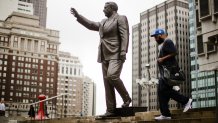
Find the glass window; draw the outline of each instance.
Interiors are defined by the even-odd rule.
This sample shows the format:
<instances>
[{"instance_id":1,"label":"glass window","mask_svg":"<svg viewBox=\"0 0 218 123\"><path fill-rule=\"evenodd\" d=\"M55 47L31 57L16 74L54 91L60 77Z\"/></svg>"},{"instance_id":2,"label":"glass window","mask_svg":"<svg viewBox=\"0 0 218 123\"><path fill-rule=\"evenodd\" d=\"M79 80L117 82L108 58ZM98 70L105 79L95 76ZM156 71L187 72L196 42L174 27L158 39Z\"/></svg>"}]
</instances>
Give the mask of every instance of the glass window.
<instances>
[{"instance_id":1,"label":"glass window","mask_svg":"<svg viewBox=\"0 0 218 123\"><path fill-rule=\"evenodd\" d=\"M74 68L74 75L78 74L76 72L76 68Z\"/></svg>"},{"instance_id":2,"label":"glass window","mask_svg":"<svg viewBox=\"0 0 218 123\"><path fill-rule=\"evenodd\" d=\"M214 8L215 10L213 11L218 12L218 0L214 0Z\"/></svg>"},{"instance_id":3,"label":"glass window","mask_svg":"<svg viewBox=\"0 0 218 123\"><path fill-rule=\"evenodd\" d=\"M36 39L34 42L34 51L37 52L38 52L38 41ZM41 59L41 61L42 61L42 60Z\"/></svg>"},{"instance_id":4,"label":"glass window","mask_svg":"<svg viewBox=\"0 0 218 123\"><path fill-rule=\"evenodd\" d=\"M210 14L209 5L209 0L198 0L200 1L199 5L200 9L200 17L202 17L206 16Z\"/></svg>"},{"instance_id":5,"label":"glass window","mask_svg":"<svg viewBox=\"0 0 218 123\"><path fill-rule=\"evenodd\" d=\"M197 42L198 54L204 53L204 48L203 39L202 35L198 35L200 36L197 36Z\"/></svg>"},{"instance_id":6,"label":"glass window","mask_svg":"<svg viewBox=\"0 0 218 123\"><path fill-rule=\"evenodd\" d=\"M215 50L215 46L212 44L207 44L207 51L214 51Z\"/></svg>"},{"instance_id":7,"label":"glass window","mask_svg":"<svg viewBox=\"0 0 218 123\"><path fill-rule=\"evenodd\" d=\"M10 96L13 96L13 92L10 92Z\"/></svg>"},{"instance_id":8,"label":"glass window","mask_svg":"<svg viewBox=\"0 0 218 123\"><path fill-rule=\"evenodd\" d=\"M14 38L13 47L16 48L18 47L18 38L16 37Z\"/></svg>"},{"instance_id":9,"label":"glass window","mask_svg":"<svg viewBox=\"0 0 218 123\"><path fill-rule=\"evenodd\" d=\"M21 38L21 42L20 46L21 50L24 50L25 48L25 39L23 38Z\"/></svg>"},{"instance_id":10,"label":"glass window","mask_svg":"<svg viewBox=\"0 0 218 123\"><path fill-rule=\"evenodd\" d=\"M68 74L68 67L66 67L66 74Z\"/></svg>"},{"instance_id":11,"label":"glass window","mask_svg":"<svg viewBox=\"0 0 218 123\"><path fill-rule=\"evenodd\" d=\"M70 73L72 76L72 68L70 68Z\"/></svg>"},{"instance_id":12,"label":"glass window","mask_svg":"<svg viewBox=\"0 0 218 123\"><path fill-rule=\"evenodd\" d=\"M62 67L62 75L64 72L64 67Z\"/></svg>"},{"instance_id":13,"label":"glass window","mask_svg":"<svg viewBox=\"0 0 218 123\"><path fill-rule=\"evenodd\" d=\"M200 26L201 28L201 23L199 19L199 14L197 9L196 12L196 20L198 29Z\"/></svg>"},{"instance_id":14,"label":"glass window","mask_svg":"<svg viewBox=\"0 0 218 123\"><path fill-rule=\"evenodd\" d=\"M43 52L45 51L45 42L43 41L41 41L40 51Z\"/></svg>"}]
</instances>

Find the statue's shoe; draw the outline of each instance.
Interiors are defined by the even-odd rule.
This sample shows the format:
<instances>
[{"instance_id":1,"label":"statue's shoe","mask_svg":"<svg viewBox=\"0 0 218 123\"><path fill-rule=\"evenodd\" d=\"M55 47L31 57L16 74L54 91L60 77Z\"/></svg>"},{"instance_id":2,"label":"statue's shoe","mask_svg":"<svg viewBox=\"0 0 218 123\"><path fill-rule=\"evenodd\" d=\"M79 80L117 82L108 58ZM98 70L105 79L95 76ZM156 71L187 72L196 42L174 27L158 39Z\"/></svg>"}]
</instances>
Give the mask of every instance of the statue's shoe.
<instances>
[{"instance_id":1,"label":"statue's shoe","mask_svg":"<svg viewBox=\"0 0 218 123\"><path fill-rule=\"evenodd\" d=\"M132 100L131 99L130 97L129 99L122 104L122 107L129 107L130 104Z\"/></svg>"}]
</instances>

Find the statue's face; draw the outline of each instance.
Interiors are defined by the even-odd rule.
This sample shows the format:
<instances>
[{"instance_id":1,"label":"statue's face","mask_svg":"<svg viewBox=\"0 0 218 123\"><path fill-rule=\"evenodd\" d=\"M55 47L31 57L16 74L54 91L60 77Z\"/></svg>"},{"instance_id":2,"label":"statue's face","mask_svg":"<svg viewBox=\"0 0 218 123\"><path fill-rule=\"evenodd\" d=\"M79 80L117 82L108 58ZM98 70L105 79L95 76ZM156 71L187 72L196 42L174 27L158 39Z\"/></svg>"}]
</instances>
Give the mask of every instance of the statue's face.
<instances>
[{"instance_id":1,"label":"statue's face","mask_svg":"<svg viewBox=\"0 0 218 123\"><path fill-rule=\"evenodd\" d=\"M105 16L109 18L113 13L113 11L109 4L105 4L103 12L104 12Z\"/></svg>"}]
</instances>

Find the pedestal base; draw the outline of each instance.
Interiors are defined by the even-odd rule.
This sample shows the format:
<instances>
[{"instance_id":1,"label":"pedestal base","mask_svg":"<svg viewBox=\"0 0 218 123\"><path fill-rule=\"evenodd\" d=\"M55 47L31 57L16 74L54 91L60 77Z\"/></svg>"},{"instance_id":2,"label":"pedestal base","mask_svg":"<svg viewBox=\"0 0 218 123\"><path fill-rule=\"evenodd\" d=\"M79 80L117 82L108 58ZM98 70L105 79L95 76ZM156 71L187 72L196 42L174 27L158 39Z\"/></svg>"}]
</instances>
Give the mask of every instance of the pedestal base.
<instances>
[{"instance_id":1,"label":"pedestal base","mask_svg":"<svg viewBox=\"0 0 218 123\"><path fill-rule=\"evenodd\" d=\"M130 116L135 116L135 113L138 112L146 112L147 111L147 107L126 107L122 108L116 108L115 114L116 112L117 116L125 117Z\"/></svg>"},{"instance_id":2,"label":"pedestal base","mask_svg":"<svg viewBox=\"0 0 218 123\"><path fill-rule=\"evenodd\" d=\"M116 116L110 117L106 117L96 116L96 118L94 119L98 120L113 119L120 119L122 117L135 116L135 113L138 112L146 112L147 111L147 107L126 107L124 108L116 108L115 112Z\"/></svg>"}]
</instances>

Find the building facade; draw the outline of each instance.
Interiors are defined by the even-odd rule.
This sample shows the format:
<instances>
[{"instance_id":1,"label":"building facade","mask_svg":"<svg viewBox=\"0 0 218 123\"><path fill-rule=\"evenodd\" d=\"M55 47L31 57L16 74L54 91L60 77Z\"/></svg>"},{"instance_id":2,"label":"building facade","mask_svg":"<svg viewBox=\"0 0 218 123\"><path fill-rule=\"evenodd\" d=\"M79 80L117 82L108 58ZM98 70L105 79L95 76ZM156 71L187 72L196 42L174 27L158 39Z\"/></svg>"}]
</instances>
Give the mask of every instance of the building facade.
<instances>
[{"instance_id":1,"label":"building facade","mask_svg":"<svg viewBox=\"0 0 218 123\"><path fill-rule=\"evenodd\" d=\"M59 65L58 80L58 84L57 95L65 94L69 94L61 97L58 97L57 100L57 115L60 116L61 114L65 116L65 117L70 116L76 116L74 115L80 116L82 112L83 96L83 67L78 57L73 56L72 57L70 53L66 52L59 52Z\"/></svg>"},{"instance_id":2,"label":"building facade","mask_svg":"<svg viewBox=\"0 0 218 123\"><path fill-rule=\"evenodd\" d=\"M140 23L134 26L133 27L133 39L132 37L133 45L133 82L133 96L132 94L133 100L133 106L149 106L148 109L151 110L158 110L157 89L156 85L150 85L147 87L140 87L136 82L135 78L140 79L144 78L148 68L147 66L149 63L150 78L158 78L158 73L159 75L157 63L158 51L158 46L156 42L150 35L156 28L161 28L165 29L168 34L168 37L173 40L174 43L177 48L178 52L177 58L179 65L184 71L186 75L186 81L181 86L181 91L185 96L190 96L190 78L189 73L190 69L189 56L189 37L188 20L188 16L189 12L187 0L168 0L156 6L141 13L140 14ZM169 104L170 108L176 108L179 106L175 101L171 100Z\"/></svg>"},{"instance_id":3,"label":"building facade","mask_svg":"<svg viewBox=\"0 0 218 123\"><path fill-rule=\"evenodd\" d=\"M217 80L218 78L215 78L215 71L212 69L217 69L218 67L218 53L217 49L218 41L218 26L217 22L218 18L218 1L216 0L189 0L189 6L192 19L192 21L190 21L190 28L191 32L190 39L196 39L192 41L191 40L190 46L191 50L191 54L196 54L195 58L191 55L191 67L192 72L191 76L192 88L193 106L194 108L207 107L211 107L216 106L216 86L215 79Z\"/></svg>"},{"instance_id":4,"label":"building facade","mask_svg":"<svg viewBox=\"0 0 218 123\"><path fill-rule=\"evenodd\" d=\"M39 26L39 18L36 16L14 12L4 21L0 21L0 90L0 94L1 100L12 103L10 108L16 110L29 110L29 108L26 104L32 103L38 101L38 96L43 93L47 98L55 96L57 93L57 86L58 64L58 59L59 37L59 31L55 30L47 29L43 27ZM54 104L56 103L54 99Z\"/></svg>"},{"instance_id":5,"label":"building facade","mask_svg":"<svg viewBox=\"0 0 218 123\"><path fill-rule=\"evenodd\" d=\"M141 75L141 47L140 49L141 43L140 45L141 41L141 25L140 23L135 25L132 28L132 83L133 81L132 86L132 101L133 99L132 104L134 106L141 106L141 89L142 87L138 84L136 83L136 79L142 78Z\"/></svg>"},{"instance_id":6,"label":"building facade","mask_svg":"<svg viewBox=\"0 0 218 123\"><path fill-rule=\"evenodd\" d=\"M47 15L47 0L19 0L22 1L27 1L28 3L32 3L33 4L34 14L35 15L39 17L40 22L40 26L46 27Z\"/></svg>"},{"instance_id":7,"label":"building facade","mask_svg":"<svg viewBox=\"0 0 218 123\"><path fill-rule=\"evenodd\" d=\"M96 108L95 103L96 105L96 91L95 93L96 88L95 84L90 78L85 76L84 78L83 85L83 101L82 114L80 115L85 116L94 116L96 112L95 110Z\"/></svg>"}]
</instances>

